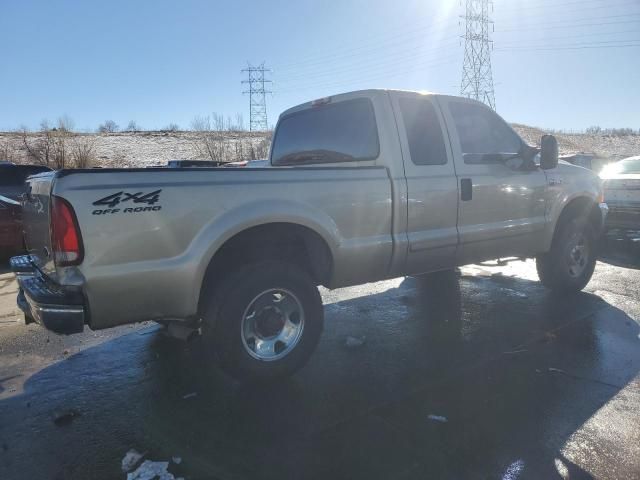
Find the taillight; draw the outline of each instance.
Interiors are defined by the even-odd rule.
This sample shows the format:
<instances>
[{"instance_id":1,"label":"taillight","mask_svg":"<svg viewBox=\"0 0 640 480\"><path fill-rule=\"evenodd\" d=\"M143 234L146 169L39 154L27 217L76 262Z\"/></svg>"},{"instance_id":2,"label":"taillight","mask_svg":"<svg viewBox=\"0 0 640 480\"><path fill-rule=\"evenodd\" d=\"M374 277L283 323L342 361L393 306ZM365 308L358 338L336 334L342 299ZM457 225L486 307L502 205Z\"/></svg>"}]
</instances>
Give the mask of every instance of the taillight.
<instances>
[{"instance_id":1,"label":"taillight","mask_svg":"<svg viewBox=\"0 0 640 480\"><path fill-rule=\"evenodd\" d=\"M81 263L83 259L83 247L80 232L75 214L70 204L65 200L59 197L52 196L51 215L51 240L55 264L58 266L66 266L77 265Z\"/></svg>"}]
</instances>

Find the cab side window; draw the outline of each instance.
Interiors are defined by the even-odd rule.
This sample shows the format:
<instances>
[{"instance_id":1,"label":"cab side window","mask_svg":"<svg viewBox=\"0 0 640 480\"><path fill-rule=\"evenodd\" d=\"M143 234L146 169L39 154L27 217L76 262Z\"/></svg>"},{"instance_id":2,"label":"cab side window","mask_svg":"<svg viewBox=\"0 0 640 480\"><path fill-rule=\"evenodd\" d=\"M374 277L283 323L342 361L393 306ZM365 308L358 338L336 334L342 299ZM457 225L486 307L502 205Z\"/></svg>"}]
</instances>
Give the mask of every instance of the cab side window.
<instances>
[{"instance_id":1,"label":"cab side window","mask_svg":"<svg viewBox=\"0 0 640 480\"><path fill-rule=\"evenodd\" d=\"M412 162L417 165L443 165L447 163L447 156L442 129L434 106L429 100L421 98L399 98L399 105L405 128Z\"/></svg>"},{"instance_id":2,"label":"cab side window","mask_svg":"<svg viewBox=\"0 0 640 480\"><path fill-rule=\"evenodd\" d=\"M519 153L522 149L523 143L519 136L513 132L505 122L498 115L488 108L481 105L471 103L451 101L448 106L454 121L465 163L469 164L500 163L500 155L511 155Z\"/></svg>"}]
</instances>

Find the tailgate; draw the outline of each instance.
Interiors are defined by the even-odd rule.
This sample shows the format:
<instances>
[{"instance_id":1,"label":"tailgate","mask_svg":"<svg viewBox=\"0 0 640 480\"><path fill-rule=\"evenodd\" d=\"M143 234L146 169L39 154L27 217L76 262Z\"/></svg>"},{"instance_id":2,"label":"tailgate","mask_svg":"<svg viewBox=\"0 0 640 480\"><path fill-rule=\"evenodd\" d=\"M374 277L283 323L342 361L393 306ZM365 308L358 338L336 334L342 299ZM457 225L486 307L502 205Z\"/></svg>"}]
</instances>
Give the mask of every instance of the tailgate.
<instances>
[{"instance_id":1,"label":"tailgate","mask_svg":"<svg viewBox=\"0 0 640 480\"><path fill-rule=\"evenodd\" d=\"M24 196L23 209L23 226L26 248L37 268L46 275L55 276L55 268L53 260L50 232L50 196L55 175L54 171L30 177L26 181L27 191Z\"/></svg>"}]
</instances>

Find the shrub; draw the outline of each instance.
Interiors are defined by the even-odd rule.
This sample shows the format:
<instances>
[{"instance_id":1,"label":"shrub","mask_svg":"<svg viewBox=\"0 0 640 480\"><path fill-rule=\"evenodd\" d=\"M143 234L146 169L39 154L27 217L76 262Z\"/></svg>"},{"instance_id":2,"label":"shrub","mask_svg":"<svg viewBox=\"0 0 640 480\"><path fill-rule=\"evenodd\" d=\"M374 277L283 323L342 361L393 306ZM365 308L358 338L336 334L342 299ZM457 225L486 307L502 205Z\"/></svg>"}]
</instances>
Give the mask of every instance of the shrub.
<instances>
[{"instance_id":1,"label":"shrub","mask_svg":"<svg viewBox=\"0 0 640 480\"><path fill-rule=\"evenodd\" d=\"M134 120L131 120L128 124L125 130L127 132L137 132L142 130L142 129L138 123Z\"/></svg>"},{"instance_id":2,"label":"shrub","mask_svg":"<svg viewBox=\"0 0 640 480\"><path fill-rule=\"evenodd\" d=\"M117 123L112 120L106 120L103 124L99 125L98 130L99 133L114 133L119 131L119 127Z\"/></svg>"},{"instance_id":3,"label":"shrub","mask_svg":"<svg viewBox=\"0 0 640 480\"><path fill-rule=\"evenodd\" d=\"M178 124L174 123L169 123L168 125L161 129L161 131L166 132L175 132L179 131L180 128Z\"/></svg>"},{"instance_id":4,"label":"shrub","mask_svg":"<svg viewBox=\"0 0 640 480\"><path fill-rule=\"evenodd\" d=\"M71 140L70 145L70 155L72 163L75 168L89 168L93 166L95 159L95 141L92 137L78 135Z\"/></svg>"}]
</instances>

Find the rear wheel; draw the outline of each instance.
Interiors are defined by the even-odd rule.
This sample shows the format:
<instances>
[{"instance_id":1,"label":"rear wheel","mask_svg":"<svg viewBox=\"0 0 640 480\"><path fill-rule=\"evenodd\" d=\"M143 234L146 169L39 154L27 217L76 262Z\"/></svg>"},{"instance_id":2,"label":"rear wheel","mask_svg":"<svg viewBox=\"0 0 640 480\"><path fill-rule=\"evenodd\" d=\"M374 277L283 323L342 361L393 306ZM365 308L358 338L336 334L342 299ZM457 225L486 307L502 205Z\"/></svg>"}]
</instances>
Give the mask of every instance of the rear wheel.
<instances>
[{"instance_id":1,"label":"rear wheel","mask_svg":"<svg viewBox=\"0 0 640 480\"><path fill-rule=\"evenodd\" d=\"M241 267L220 283L204 311L203 342L208 353L213 354L222 368L233 377L242 381L264 381L291 375L305 364L317 346L323 323L323 311L321 298L314 282L306 272L295 265L280 261L265 261Z\"/></svg>"},{"instance_id":2,"label":"rear wheel","mask_svg":"<svg viewBox=\"0 0 640 480\"><path fill-rule=\"evenodd\" d=\"M553 290L566 292L582 290L588 283L594 271L597 255L597 241L595 233L592 227L585 218L577 218L567 221L559 226L550 251L536 258L536 264L539 277L543 285Z\"/></svg>"}]
</instances>

